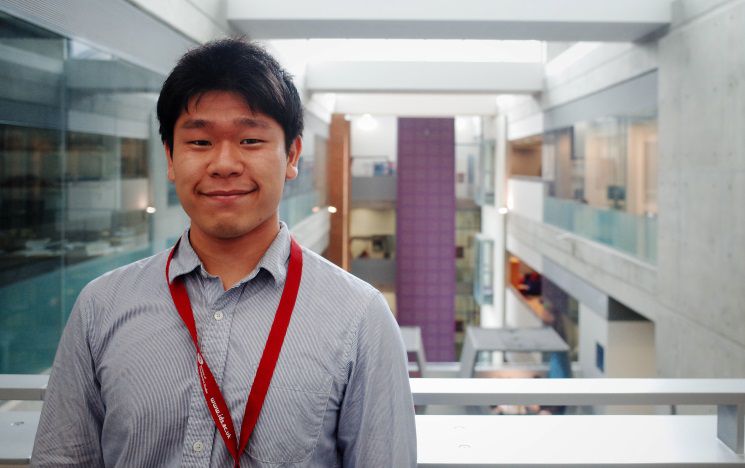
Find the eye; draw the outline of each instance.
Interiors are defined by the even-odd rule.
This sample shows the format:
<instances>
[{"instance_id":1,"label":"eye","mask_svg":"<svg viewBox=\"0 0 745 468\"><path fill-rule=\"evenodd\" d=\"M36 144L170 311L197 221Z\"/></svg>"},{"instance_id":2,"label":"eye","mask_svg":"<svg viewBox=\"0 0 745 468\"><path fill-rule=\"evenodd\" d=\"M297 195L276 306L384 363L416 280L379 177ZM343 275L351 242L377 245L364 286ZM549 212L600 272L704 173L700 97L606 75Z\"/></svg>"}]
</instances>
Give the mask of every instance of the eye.
<instances>
[{"instance_id":1,"label":"eye","mask_svg":"<svg viewBox=\"0 0 745 468\"><path fill-rule=\"evenodd\" d=\"M209 146L210 144L211 143L207 140L190 140L192 141L188 141L188 144L195 146Z\"/></svg>"},{"instance_id":2,"label":"eye","mask_svg":"<svg viewBox=\"0 0 745 468\"><path fill-rule=\"evenodd\" d=\"M241 140L241 144L252 145L258 144L263 142L262 140L251 138L248 138Z\"/></svg>"}]
</instances>

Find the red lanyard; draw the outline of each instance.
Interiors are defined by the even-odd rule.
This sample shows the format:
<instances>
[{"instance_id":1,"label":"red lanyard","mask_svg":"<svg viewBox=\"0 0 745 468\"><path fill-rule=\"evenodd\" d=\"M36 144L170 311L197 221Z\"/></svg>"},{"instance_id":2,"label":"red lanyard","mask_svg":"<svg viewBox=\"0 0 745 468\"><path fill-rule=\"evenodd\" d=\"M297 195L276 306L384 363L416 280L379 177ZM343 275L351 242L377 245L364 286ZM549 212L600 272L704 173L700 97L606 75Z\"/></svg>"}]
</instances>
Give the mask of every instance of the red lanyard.
<instances>
[{"instance_id":1,"label":"red lanyard","mask_svg":"<svg viewBox=\"0 0 745 468\"><path fill-rule=\"evenodd\" d=\"M234 467L240 467L240 456L245 449L259 417L283 343L293 310L299 287L302 270L302 250L295 240L291 239L290 259L284 288L266 344L248 398L241 427L240 442L236 439L232 418L216 381L200 350L194 316L183 278L179 277L169 282L169 267L178 243L174 246L169 255L166 266L166 279L175 305L184 323L189 331L195 346L198 372L206 402L215 423L226 445L234 460Z\"/></svg>"}]
</instances>

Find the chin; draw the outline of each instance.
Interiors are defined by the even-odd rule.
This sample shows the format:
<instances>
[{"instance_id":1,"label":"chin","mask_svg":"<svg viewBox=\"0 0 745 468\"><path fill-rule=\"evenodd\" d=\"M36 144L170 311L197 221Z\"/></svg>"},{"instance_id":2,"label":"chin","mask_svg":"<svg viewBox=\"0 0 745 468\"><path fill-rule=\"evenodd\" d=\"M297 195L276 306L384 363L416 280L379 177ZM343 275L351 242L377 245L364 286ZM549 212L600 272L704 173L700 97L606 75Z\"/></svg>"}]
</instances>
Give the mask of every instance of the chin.
<instances>
[{"instance_id":1,"label":"chin","mask_svg":"<svg viewBox=\"0 0 745 468\"><path fill-rule=\"evenodd\" d=\"M213 226L207 232L215 238L224 239L233 239L245 235L257 227L255 226L238 225L234 223L220 223Z\"/></svg>"}]
</instances>

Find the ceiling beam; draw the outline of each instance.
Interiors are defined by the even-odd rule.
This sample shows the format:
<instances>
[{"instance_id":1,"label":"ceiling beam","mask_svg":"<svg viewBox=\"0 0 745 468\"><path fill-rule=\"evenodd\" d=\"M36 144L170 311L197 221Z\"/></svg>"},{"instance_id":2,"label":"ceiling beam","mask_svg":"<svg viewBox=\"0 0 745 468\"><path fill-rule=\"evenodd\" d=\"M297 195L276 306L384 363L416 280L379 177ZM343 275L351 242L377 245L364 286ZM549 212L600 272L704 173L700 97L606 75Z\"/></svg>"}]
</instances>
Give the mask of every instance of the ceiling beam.
<instances>
[{"instance_id":1,"label":"ceiling beam","mask_svg":"<svg viewBox=\"0 0 745 468\"><path fill-rule=\"evenodd\" d=\"M308 64L305 89L311 92L390 93L483 93L532 94L541 90L544 73L543 65L535 63L492 63L470 62L325 62Z\"/></svg>"},{"instance_id":2,"label":"ceiling beam","mask_svg":"<svg viewBox=\"0 0 745 468\"><path fill-rule=\"evenodd\" d=\"M281 2L268 2L264 0L228 0L228 19L234 28L256 39L307 38L381 38L422 39L515 39L557 41L635 41L655 32L670 24L672 0L627 0L621 1L575 0L461 0L456 2L441 0L379 0L375 2L361 2L345 0L285 0Z\"/></svg>"},{"instance_id":3,"label":"ceiling beam","mask_svg":"<svg viewBox=\"0 0 745 468\"><path fill-rule=\"evenodd\" d=\"M335 112L347 114L363 114L403 116L430 116L477 115L493 115L497 114L496 95L488 94L383 94L378 93L374 94L343 93L335 95Z\"/></svg>"}]
</instances>

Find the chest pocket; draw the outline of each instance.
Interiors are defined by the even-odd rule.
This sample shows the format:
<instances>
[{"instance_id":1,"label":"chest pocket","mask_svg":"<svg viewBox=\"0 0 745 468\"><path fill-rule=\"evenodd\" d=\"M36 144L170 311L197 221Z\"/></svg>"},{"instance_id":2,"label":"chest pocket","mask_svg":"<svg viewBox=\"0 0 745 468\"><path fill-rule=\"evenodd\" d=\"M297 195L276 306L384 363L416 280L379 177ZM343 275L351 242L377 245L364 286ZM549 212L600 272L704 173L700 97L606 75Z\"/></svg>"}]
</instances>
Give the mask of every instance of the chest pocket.
<instances>
[{"instance_id":1,"label":"chest pocket","mask_svg":"<svg viewBox=\"0 0 745 468\"><path fill-rule=\"evenodd\" d=\"M297 385L285 380L276 384L272 383L267 394L262 411L247 448L248 455L255 460L268 463L298 463L308 458L315 449L323 424L332 385L331 375L325 375L315 386Z\"/></svg>"}]
</instances>

